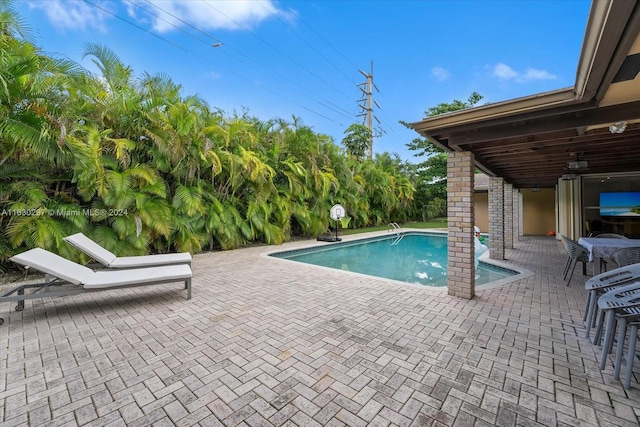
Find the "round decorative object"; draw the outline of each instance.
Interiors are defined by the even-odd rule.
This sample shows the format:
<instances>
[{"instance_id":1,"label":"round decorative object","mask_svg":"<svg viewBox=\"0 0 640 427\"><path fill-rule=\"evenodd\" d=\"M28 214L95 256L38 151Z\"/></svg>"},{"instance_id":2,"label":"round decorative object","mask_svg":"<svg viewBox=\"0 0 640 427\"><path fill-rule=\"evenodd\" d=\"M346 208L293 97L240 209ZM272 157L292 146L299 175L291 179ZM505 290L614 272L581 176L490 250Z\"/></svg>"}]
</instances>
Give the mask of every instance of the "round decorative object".
<instances>
[{"instance_id":1,"label":"round decorative object","mask_svg":"<svg viewBox=\"0 0 640 427\"><path fill-rule=\"evenodd\" d=\"M339 204L335 204L331 209L330 212L330 216L333 220L337 221L346 216L346 212L343 206Z\"/></svg>"}]
</instances>

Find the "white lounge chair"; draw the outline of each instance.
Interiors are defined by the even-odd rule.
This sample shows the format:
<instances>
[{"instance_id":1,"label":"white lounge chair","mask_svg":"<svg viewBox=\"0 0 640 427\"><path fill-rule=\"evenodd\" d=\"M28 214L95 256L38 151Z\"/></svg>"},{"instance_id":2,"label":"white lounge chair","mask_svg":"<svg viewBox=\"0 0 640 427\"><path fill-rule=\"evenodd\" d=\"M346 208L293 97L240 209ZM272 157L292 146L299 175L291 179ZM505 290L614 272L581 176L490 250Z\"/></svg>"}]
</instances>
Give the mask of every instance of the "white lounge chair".
<instances>
[{"instance_id":1,"label":"white lounge chair","mask_svg":"<svg viewBox=\"0 0 640 427\"><path fill-rule=\"evenodd\" d=\"M192 272L190 266L185 264L118 270L105 269L96 271L40 248L35 248L14 256L9 259L18 264L32 268L54 277L54 279L43 283L20 285L0 295L0 303L7 301L19 301L15 311L20 311L24 309L24 300L30 299L71 295L95 291L131 287L177 282L184 282L187 293L187 299L191 299L191 284ZM25 289L33 289L32 293L25 293ZM4 321L0 317L0 325Z\"/></svg>"},{"instance_id":2,"label":"white lounge chair","mask_svg":"<svg viewBox=\"0 0 640 427\"><path fill-rule=\"evenodd\" d=\"M118 257L86 236L82 233L78 233L64 238L65 241L107 268L116 269L125 269L143 267L160 266L180 264L186 264L191 265L192 258L191 254L187 252L138 256Z\"/></svg>"}]
</instances>

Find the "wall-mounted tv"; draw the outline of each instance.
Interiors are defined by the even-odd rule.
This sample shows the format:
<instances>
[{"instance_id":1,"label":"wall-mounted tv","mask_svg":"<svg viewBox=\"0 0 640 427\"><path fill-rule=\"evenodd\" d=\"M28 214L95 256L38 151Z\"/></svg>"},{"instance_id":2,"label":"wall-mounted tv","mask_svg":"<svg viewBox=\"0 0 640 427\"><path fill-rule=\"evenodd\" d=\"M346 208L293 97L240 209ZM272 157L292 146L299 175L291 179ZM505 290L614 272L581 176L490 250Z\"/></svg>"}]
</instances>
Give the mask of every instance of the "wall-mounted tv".
<instances>
[{"instance_id":1,"label":"wall-mounted tv","mask_svg":"<svg viewBox=\"0 0 640 427\"><path fill-rule=\"evenodd\" d=\"M608 192L604 193L600 193L600 216L633 217L640 217L640 192Z\"/></svg>"}]
</instances>

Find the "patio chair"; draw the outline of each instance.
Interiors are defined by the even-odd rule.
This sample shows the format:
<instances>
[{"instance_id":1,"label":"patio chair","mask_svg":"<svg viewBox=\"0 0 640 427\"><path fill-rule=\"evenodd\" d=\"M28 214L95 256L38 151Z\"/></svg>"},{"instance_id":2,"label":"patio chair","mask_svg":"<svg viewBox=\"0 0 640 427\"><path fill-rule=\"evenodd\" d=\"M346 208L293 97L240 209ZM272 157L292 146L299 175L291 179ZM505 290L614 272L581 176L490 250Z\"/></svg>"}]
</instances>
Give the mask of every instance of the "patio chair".
<instances>
[{"instance_id":1,"label":"patio chair","mask_svg":"<svg viewBox=\"0 0 640 427\"><path fill-rule=\"evenodd\" d=\"M71 295L96 291L177 282L184 282L187 293L187 299L191 299L191 284L192 272L190 266L186 264L151 267L121 270L100 270L96 271L40 248L35 248L14 256L9 259L18 264L41 271L54 278L41 283L20 285L0 295L0 303L7 301L19 301L15 311L22 311L24 307L24 300L30 299ZM28 289L33 289L32 293L24 293Z\"/></svg>"},{"instance_id":2,"label":"patio chair","mask_svg":"<svg viewBox=\"0 0 640 427\"><path fill-rule=\"evenodd\" d=\"M623 383L625 390L630 388L631 375L632 377L633 364L636 356L635 352L638 334L638 330L640 326L640 321L633 321L628 324L630 331L629 337L628 350L626 360L626 364L625 377Z\"/></svg>"},{"instance_id":3,"label":"patio chair","mask_svg":"<svg viewBox=\"0 0 640 427\"><path fill-rule=\"evenodd\" d=\"M629 239L625 236L620 234L614 233L601 233L596 235L593 237L600 238L610 238Z\"/></svg>"},{"instance_id":4,"label":"patio chair","mask_svg":"<svg viewBox=\"0 0 640 427\"><path fill-rule=\"evenodd\" d=\"M121 269L182 264L186 264L191 265L192 258L190 253L186 252L180 253L161 254L137 256L118 257L80 232L66 237L63 240L77 249L86 254L99 263L110 269Z\"/></svg>"},{"instance_id":5,"label":"patio chair","mask_svg":"<svg viewBox=\"0 0 640 427\"><path fill-rule=\"evenodd\" d=\"M617 268L608 272L604 272L589 279L585 284L585 289L587 292L587 296L585 308L585 314L583 318L586 328L585 338L589 338L591 329L595 323L599 297L609 291L618 287L632 283L640 280L640 264L634 264ZM599 334L594 339L595 343L599 342Z\"/></svg>"},{"instance_id":6,"label":"patio chair","mask_svg":"<svg viewBox=\"0 0 640 427\"><path fill-rule=\"evenodd\" d=\"M611 254L610 259L619 267L625 266L637 263L640 263L640 247L630 247L626 248L622 248L617 250Z\"/></svg>"},{"instance_id":7,"label":"patio chair","mask_svg":"<svg viewBox=\"0 0 640 427\"><path fill-rule=\"evenodd\" d=\"M630 386L630 380L633 361L635 354L635 347L637 335L637 323L640 322L640 281L626 286L619 287L606 293L600 297L598 304L599 308L606 313L606 325L604 342L602 347L602 351L600 365L601 370L606 367L607 355L611 352L617 327L618 335L616 343L616 352L614 364L614 378L618 380L621 369L622 359L628 323L631 325L630 332L635 335L630 336L627 365L624 387L628 389ZM628 376L629 381L626 380Z\"/></svg>"},{"instance_id":8,"label":"patio chair","mask_svg":"<svg viewBox=\"0 0 640 427\"><path fill-rule=\"evenodd\" d=\"M568 258L563 273L563 279L567 286L570 284L577 262L582 262L583 275L586 275L586 265L589 261L589 254L587 250L577 242L563 235L561 235L568 254Z\"/></svg>"}]
</instances>

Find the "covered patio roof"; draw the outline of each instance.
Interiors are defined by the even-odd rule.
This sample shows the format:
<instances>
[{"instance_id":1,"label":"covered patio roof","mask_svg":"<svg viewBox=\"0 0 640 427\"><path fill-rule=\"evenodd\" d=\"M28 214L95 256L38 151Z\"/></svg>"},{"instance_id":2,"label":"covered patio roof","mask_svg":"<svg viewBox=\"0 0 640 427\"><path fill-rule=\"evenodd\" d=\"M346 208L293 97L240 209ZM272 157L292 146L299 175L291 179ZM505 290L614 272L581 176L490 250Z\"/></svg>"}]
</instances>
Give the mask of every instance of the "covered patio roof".
<instances>
[{"instance_id":1,"label":"covered patio roof","mask_svg":"<svg viewBox=\"0 0 640 427\"><path fill-rule=\"evenodd\" d=\"M640 4L638 0L593 0L584 38L574 87L529 96L432 117L411 124L412 128L433 143L448 151L470 151L474 154L477 167L489 175L502 177L517 188L554 187L560 177L587 173L591 174L640 171ZM624 121L623 133L614 133L609 127Z\"/></svg>"}]
</instances>

